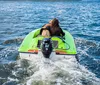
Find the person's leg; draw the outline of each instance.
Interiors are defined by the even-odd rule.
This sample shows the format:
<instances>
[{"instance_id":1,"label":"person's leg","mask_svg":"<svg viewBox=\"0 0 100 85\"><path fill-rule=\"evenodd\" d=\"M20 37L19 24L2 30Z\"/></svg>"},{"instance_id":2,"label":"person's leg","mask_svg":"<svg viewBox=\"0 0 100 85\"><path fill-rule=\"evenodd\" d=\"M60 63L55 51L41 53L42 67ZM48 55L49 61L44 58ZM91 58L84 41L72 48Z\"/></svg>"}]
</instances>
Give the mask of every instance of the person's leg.
<instances>
[{"instance_id":1,"label":"person's leg","mask_svg":"<svg viewBox=\"0 0 100 85\"><path fill-rule=\"evenodd\" d=\"M50 37L50 32L47 30L43 30L42 32L42 36L46 37Z\"/></svg>"}]
</instances>

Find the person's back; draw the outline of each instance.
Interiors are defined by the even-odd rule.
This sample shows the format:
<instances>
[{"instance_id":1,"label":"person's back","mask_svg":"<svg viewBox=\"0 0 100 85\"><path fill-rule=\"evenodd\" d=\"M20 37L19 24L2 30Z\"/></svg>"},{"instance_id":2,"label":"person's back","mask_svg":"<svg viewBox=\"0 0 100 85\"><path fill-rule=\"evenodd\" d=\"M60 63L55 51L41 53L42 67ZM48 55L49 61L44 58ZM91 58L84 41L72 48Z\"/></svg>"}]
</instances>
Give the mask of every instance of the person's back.
<instances>
[{"instance_id":1,"label":"person's back","mask_svg":"<svg viewBox=\"0 0 100 85\"><path fill-rule=\"evenodd\" d=\"M62 30L59 25L59 21L55 18L51 20L50 19L49 24L45 24L42 28L41 27L40 34L45 37L56 36L64 36L65 34Z\"/></svg>"}]
</instances>

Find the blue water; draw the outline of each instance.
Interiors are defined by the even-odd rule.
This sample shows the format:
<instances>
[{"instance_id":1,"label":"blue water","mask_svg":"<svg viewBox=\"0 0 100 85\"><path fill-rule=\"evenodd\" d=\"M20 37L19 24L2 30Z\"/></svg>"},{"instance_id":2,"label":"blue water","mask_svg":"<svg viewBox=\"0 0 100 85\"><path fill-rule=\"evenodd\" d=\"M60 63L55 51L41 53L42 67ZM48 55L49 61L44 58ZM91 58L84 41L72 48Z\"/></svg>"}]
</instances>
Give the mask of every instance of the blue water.
<instances>
[{"instance_id":1,"label":"blue water","mask_svg":"<svg viewBox=\"0 0 100 85\"><path fill-rule=\"evenodd\" d=\"M17 50L25 36L30 32L35 29L40 28L43 24L48 23L49 20L53 18L57 18L59 19L61 28L66 30L70 32L73 36L75 40L76 45L79 59L79 63L86 68L91 72L94 73L96 78L100 79L100 2L87 2L79 1L74 2L60 1L53 2L51 1L43 2L37 1L39 2L33 1L0 1L0 85L15 85L18 83L8 81L9 79L10 78L18 80L20 80L21 84L25 77L30 75L28 74L24 74L26 71L22 70L21 71L23 74L19 73L18 72L20 72L17 64L19 62L15 59L19 56ZM20 69L26 68L29 66L25 65ZM18 74L16 75L18 76L13 75L14 72ZM89 84L82 84L85 85L91 85ZM66 84L61 84L64 85ZM17 71L16 70L17 67ZM21 79L22 77L22 81Z\"/></svg>"}]
</instances>

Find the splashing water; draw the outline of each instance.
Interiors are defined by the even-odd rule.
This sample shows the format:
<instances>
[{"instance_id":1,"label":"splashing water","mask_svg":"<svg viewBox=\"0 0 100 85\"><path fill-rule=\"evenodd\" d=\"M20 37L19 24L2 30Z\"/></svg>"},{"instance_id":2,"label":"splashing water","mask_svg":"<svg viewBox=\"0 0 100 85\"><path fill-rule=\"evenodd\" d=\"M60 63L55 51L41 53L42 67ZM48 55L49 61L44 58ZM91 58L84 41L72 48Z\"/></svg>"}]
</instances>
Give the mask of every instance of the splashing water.
<instances>
[{"instance_id":1,"label":"splashing water","mask_svg":"<svg viewBox=\"0 0 100 85\"><path fill-rule=\"evenodd\" d=\"M50 59L47 59L39 56L37 57L38 56L34 57L34 60L30 61L23 60L19 60L14 68L18 69L16 71L12 71L14 76L21 78L22 78L21 81L18 79L20 83L21 85L21 83L27 85L99 85L100 81L98 78L96 78L94 74L90 72L83 66L78 63L74 56L69 56L65 57L65 56L59 59L54 60ZM21 74L22 72L22 76ZM22 81L23 79L23 83Z\"/></svg>"}]
</instances>

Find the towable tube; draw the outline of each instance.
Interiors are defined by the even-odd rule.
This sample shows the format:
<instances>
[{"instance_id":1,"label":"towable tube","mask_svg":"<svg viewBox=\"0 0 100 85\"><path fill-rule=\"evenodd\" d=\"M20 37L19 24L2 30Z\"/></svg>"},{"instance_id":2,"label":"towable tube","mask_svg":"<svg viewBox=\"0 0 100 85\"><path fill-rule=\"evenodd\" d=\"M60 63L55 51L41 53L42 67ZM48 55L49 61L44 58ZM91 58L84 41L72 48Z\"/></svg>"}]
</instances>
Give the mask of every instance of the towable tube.
<instances>
[{"instance_id":1,"label":"towable tube","mask_svg":"<svg viewBox=\"0 0 100 85\"><path fill-rule=\"evenodd\" d=\"M64 39L61 37L55 36L51 37L51 40L53 45L51 46L53 46L53 50L57 55L60 54L69 55L69 54L73 55L77 54L76 48L75 45L74 40L72 36L68 31L64 30L63 30L65 33L65 38ZM39 35L40 33L40 29L37 29L33 31L28 34L23 41L21 45L22 46L20 46L18 51L21 53L28 53L26 52L31 53L38 53L39 50L41 50L41 41L45 38L43 36Z\"/></svg>"}]
</instances>

